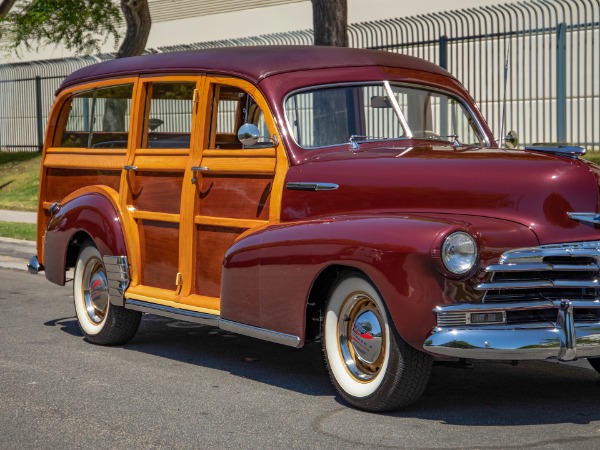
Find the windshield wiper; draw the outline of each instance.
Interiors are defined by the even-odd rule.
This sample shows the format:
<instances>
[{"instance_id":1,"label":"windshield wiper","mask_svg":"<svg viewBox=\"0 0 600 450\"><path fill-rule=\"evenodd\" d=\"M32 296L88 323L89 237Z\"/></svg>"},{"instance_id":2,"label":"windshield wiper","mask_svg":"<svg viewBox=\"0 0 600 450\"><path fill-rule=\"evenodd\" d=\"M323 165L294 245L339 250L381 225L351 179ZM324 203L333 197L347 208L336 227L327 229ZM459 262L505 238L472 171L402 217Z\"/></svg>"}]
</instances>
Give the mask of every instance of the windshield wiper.
<instances>
[{"instance_id":1,"label":"windshield wiper","mask_svg":"<svg viewBox=\"0 0 600 450\"><path fill-rule=\"evenodd\" d=\"M359 150L359 142L370 141L382 141L394 139L394 140L399 139L409 139L405 136L395 138L385 137L380 137L361 135L351 135L349 139L350 146L351 150Z\"/></svg>"}]
</instances>

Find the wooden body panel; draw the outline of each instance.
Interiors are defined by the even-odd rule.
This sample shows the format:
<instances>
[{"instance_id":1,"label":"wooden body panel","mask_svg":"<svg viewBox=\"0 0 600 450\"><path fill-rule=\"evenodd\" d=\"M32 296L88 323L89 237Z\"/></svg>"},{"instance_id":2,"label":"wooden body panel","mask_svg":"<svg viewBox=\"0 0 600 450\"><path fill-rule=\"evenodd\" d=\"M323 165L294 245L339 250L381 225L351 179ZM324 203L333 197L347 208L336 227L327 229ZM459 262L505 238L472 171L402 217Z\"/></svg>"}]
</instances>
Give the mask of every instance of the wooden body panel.
<instances>
[{"instance_id":1,"label":"wooden body panel","mask_svg":"<svg viewBox=\"0 0 600 450\"><path fill-rule=\"evenodd\" d=\"M197 193L198 201L198 208L197 215L212 216L212 217L269 220L269 203L272 187L272 178L262 176L258 177L242 176L235 175L231 176L215 175L211 174L202 177L202 181Z\"/></svg>"},{"instance_id":2,"label":"wooden body panel","mask_svg":"<svg viewBox=\"0 0 600 450\"><path fill-rule=\"evenodd\" d=\"M174 223L146 220L139 220L138 223L142 265L140 284L168 290L177 290L176 279L179 268L179 256L178 252L179 236L179 225Z\"/></svg>"},{"instance_id":3,"label":"wooden body panel","mask_svg":"<svg viewBox=\"0 0 600 450\"><path fill-rule=\"evenodd\" d=\"M46 177L48 188L45 196L44 201L50 203L59 202L76 190L89 186L98 185L108 186L116 191L119 189L121 174L121 170L68 169L62 168L47 168Z\"/></svg>"},{"instance_id":4,"label":"wooden body panel","mask_svg":"<svg viewBox=\"0 0 600 450\"><path fill-rule=\"evenodd\" d=\"M173 214L179 214L180 210L180 199L183 180L183 173L161 172L138 170L134 174L130 174L131 182L131 193L132 205L136 210L152 212L161 212Z\"/></svg>"}]
</instances>

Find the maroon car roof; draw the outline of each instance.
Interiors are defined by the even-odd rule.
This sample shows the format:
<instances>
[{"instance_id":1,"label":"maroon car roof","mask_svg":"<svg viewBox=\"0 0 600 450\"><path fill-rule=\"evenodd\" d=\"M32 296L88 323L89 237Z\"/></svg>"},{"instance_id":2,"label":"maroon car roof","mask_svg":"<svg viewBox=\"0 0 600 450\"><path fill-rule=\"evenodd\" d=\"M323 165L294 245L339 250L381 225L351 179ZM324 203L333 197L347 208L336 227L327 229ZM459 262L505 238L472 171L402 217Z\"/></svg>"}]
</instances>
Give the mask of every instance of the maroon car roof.
<instances>
[{"instance_id":1,"label":"maroon car roof","mask_svg":"<svg viewBox=\"0 0 600 450\"><path fill-rule=\"evenodd\" d=\"M101 78L128 76L140 74L177 73L193 73L208 72L240 76L256 83L267 77L281 73L330 68L378 66L412 69L451 76L448 72L436 65L418 58L389 52L346 48L307 46L244 46L155 54L113 60L88 66L74 72L65 79L58 91L72 85Z\"/></svg>"}]
</instances>

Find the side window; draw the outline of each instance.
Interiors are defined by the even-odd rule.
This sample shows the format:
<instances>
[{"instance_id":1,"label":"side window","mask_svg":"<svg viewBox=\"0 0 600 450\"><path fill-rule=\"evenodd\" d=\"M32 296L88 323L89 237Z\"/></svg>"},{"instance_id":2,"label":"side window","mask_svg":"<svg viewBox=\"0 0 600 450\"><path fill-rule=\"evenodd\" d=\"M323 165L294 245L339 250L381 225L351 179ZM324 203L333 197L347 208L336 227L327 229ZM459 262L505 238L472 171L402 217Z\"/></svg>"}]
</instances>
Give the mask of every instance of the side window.
<instances>
[{"instance_id":1,"label":"side window","mask_svg":"<svg viewBox=\"0 0 600 450\"><path fill-rule=\"evenodd\" d=\"M192 124L193 102L194 93L196 86L196 82L156 82L147 84L147 96L144 123L144 133L142 143L142 148L189 148Z\"/></svg>"},{"instance_id":2,"label":"side window","mask_svg":"<svg viewBox=\"0 0 600 450\"><path fill-rule=\"evenodd\" d=\"M250 123L257 126L261 136L260 140L253 148L261 148L272 147L272 142L268 139L269 131L266 125L264 114L252 96L240 88L223 85L215 85L213 91L213 96L211 120L211 135L209 145L209 149L239 149L243 148L237 137L238 130L244 123Z\"/></svg>"},{"instance_id":3,"label":"side window","mask_svg":"<svg viewBox=\"0 0 600 450\"><path fill-rule=\"evenodd\" d=\"M127 148L129 133L129 120L132 98L133 84L120 85L94 89L76 94L65 105L65 110L61 114L68 114L61 136L59 147L100 148Z\"/></svg>"}]
</instances>

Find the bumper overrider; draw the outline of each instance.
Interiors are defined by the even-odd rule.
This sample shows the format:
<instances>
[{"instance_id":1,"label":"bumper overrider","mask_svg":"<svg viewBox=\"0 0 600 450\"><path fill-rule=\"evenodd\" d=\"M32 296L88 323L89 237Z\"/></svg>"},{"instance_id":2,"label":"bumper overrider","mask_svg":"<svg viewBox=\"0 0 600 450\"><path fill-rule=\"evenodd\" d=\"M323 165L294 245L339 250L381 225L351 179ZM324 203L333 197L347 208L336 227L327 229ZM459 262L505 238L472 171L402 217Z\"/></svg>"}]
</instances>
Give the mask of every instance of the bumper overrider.
<instances>
[{"instance_id":1,"label":"bumper overrider","mask_svg":"<svg viewBox=\"0 0 600 450\"><path fill-rule=\"evenodd\" d=\"M458 303L435 308L437 326L423 344L423 348L432 354L469 359L514 360L556 359L566 361L582 358L600 357L600 241L558 244L509 251L503 254L498 263L485 269L491 276L489 281L474 287L484 293L482 303Z\"/></svg>"}]
</instances>

